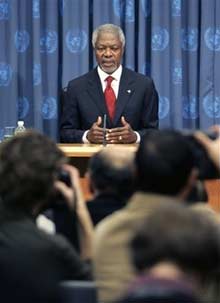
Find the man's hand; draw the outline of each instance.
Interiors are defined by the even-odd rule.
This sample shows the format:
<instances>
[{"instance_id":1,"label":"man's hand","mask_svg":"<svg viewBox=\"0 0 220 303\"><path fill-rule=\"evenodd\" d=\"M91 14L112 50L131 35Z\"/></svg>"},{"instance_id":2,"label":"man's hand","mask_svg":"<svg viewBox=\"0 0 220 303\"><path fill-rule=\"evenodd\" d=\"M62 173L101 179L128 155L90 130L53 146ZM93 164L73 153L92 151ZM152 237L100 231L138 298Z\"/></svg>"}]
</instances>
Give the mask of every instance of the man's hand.
<instances>
[{"instance_id":1,"label":"man's hand","mask_svg":"<svg viewBox=\"0 0 220 303\"><path fill-rule=\"evenodd\" d=\"M198 141L204 146L209 155L209 156L213 162L219 170L220 172L220 137L214 140L209 139L206 135L201 132L197 131L199 132L196 132L194 136L195 136ZM219 133L220 135L220 132Z\"/></svg>"},{"instance_id":2,"label":"man's hand","mask_svg":"<svg viewBox=\"0 0 220 303\"><path fill-rule=\"evenodd\" d=\"M102 127L100 127L102 123L102 118L99 116L97 120L92 126L88 132L87 134L87 138L90 143L102 144L104 140L104 132Z\"/></svg>"},{"instance_id":3,"label":"man's hand","mask_svg":"<svg viewBox=\"0 0 220 303\"><path fill-rule=\"evenodd\" d=\"M80 184L80 179L78 170L74 167L67 164L64 164L61 168L68 172L70 177L72 186L70 187L61 181L55 181L55 188L62 193L66 200L67 204L69 208L76 211L79 227L80 248L81 258L86 260L92 258L92 250L94 231L93 225L87 208L84 199Z\"/></svg>"},{"instance_id":4,"label":"man's hand","mask_svg":"<svg viewBox=\"0 0 220 303\"><path fill-rule=\"evenodd\" d=\"M121 127L114 128L107 131L106 140L107 143L120 144L125 143L129 144L130 143L135 143L137 139L137 135L136 134L133 130L130 125L125 119L122 115L121 120L121 122L123 126Z\"/></svg>"},{"instance_id":5,"label":"man's hand","mask_svg":"<svg viewBox=\"0 0 220 303\"><path fill-rule=\"evenodd\" d=\"M80 185L79 177L79 173L77 169L74 167L70 165L66 164L64 164L62 168L67 172L68 172L71 182L71 186L68 186L63 182L59 180L55 181L55 188L59 191L61 192L64 197L69 208L69 209L73 209L72 210L76 208L76 204L75 206L76 201L79 201L78 204L83 200L83 197Z\"/></svg>"}]
</instances>

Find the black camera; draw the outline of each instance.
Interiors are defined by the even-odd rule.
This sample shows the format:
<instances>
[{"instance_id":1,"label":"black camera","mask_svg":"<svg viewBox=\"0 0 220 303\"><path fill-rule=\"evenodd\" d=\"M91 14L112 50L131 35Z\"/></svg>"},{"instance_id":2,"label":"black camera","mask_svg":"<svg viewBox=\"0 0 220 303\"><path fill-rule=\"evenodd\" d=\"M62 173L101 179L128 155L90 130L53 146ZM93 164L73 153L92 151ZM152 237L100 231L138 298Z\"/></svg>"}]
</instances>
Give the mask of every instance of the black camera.
<instances>
[{"instance_id":1,"label":"black camera","mask_svg":"<svg viewBox=\"0 0 220 303\"><path fill-rule=\"evenodd\" d=\"M210 158L206 150L202 144L198 141L191 131L182 131L183 135L186 137L188 142L191 147L194 159L195 166L198 170L199 176L197 177L201 180L212 179L216 179L220 177L220 174L218 170L213 162ZM211 139L214 140L219 136L217 132L205 132L203 133Z\"/></svg>"},{"instance_id":2,"label":"black camera","mask_svg":"<svg viewBox=\"0 0 220 303\"><path fill-rule=\"evenodd\" d=\"M72 184L71 179L69 174L70 173L66 171L62 169L61 169L58 174L58 180L64 182L68 187L72 187Z\"/></svg>"}]
</instances>

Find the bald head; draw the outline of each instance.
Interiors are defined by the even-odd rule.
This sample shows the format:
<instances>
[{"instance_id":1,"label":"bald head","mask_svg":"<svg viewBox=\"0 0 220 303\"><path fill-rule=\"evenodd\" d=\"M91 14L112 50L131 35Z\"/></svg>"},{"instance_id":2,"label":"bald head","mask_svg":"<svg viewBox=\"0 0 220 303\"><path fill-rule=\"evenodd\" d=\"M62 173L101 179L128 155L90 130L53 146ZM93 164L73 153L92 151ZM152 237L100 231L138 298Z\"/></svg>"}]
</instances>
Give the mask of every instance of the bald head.
<instances>
[{"instance_id":1,"label":"bald head","mask_svg":"<svg viewBox=\"0 0 220 303\"><path fill-rule=\"evenodd\" d=\"M121 195L130 195L130 189L133 189L134 177L134 152L129 150L125 150L119 147L106 147L97 153L90 159L89 166L89 174L92 181L93 185L97 190L102 191L108 191L114 192Z\"/></svg>"},{"instance_id":2,"label":"bald head","mask_svg":"<svg viewBox=\"0 0 220 303\"><path fill-rule=\"evenodd\" d=\"M124 168L128 166L133 166L134 154L134 152L129 150L126 150L126 153L125 150L123 148L115 146L115 147L104 148L99 152L97 154L98 157L102 158L102 160L110 166L115 168L119 170Z\"/></svg>"}]
</instances>

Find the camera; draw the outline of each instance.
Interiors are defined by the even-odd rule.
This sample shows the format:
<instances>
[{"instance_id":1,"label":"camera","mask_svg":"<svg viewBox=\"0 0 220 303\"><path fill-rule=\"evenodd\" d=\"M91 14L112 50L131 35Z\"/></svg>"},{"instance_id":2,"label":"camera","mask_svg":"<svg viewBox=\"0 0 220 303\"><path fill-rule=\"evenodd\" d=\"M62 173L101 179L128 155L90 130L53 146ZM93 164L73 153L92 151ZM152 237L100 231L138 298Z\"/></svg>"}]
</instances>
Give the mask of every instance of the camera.
<instances>
[{"instance_id":1,"label":"camera","mask_svg":"<svg viewBox=\"0 0 220 303\"><path fill-rule=\"evenodd\" d=\"M72 182L70 176L68 172L62 169L61 169L58 174L58 180L61 181L67 185L68 187L72 187Z\"/></svg>"},{"instance_id":2,"label":"camera","mask_svg":"<svg viewBox=\"0 0 220 303\"><path fill-rule=\"evenodd\" d=\"M183 131L182 133L186 138L192 150L195 166L198 170L199 176L197 177L201 180L212 179L216 179L220 177L220 174L218 170L210 158L207 152L204 147L196 138L191 131ZM214 132L205 132L203 133L211 139L214 140L218 137L218 133Z\"/></svg>"}]
</instances>

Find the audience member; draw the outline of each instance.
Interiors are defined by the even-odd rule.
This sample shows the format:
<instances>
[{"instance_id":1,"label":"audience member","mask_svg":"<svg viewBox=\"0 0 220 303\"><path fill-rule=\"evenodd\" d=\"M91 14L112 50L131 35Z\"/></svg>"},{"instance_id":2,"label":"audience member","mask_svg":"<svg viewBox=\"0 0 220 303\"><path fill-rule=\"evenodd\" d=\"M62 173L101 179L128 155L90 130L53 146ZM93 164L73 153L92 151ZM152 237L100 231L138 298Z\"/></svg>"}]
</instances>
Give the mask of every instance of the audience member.
<instances>
[{"instance_id":1,"label":"audience member","mask_svg":"<svg viewBox=\"0 0 220 303\"><path fill-rule=\"evenodd\" d=\"M34 131L28 131L0 144L0 195L1 199L0 206L0 241L1 245L0 256L0 290L2 302L54 302L58 300L57 283L62 280L71 279L83 280L91 278L91 270L86 261L92 257L91 245L93 232L91 222L86 208L83 202L79 186L79 178L77 170L67 164L67 159L55 143L46 137ZM81 248L81 259L71 245L61 236L48 234L36 227L35 219L41 211L53 202L58 191L64 195L66 202L71 210L75 209L80 230ZM68 187L58 179L61 168L69 174L72 186Z\"/></svg>"},{"instance_id":2,"label":"audience member","mask_svg":"<svg viewBox=\"0 0 220 303\"><path fill-rule=\"evenodd\" d=\"M161 209L152 213L141 225L135 233L130 245L132 259L138 274L138 278L130 285L126 298L134 298L145 297L147 303L150 295L154 298L160 298L161 301L167 299L166 295L172 291L183 289L174 287L174 285L188 285L188 289L194 290L200 297L204 299L203 289L207 281L215 280L220 271L220 230L208 217L202 217L189 208L179 204L167 203L159 208ZM152 286L152 281L157 282L154 286L154 291L148 287ZM173 301L177 303L184 302L179 296L179 301ZM164 282L169 281L168 285ZM124 298L123 302L127 302Z\"/></svg>"},{"instance_id":3,"label":"audience member","mask_svg":"<svg viewBox=\"0 0 220 303\"><path fill-rule=\"evenodd\" d=\"M170 277L175 279L178 275L184 276L189 280L194 281L198 287L201 287L206 280L217 272L220 268L220 230L212 220L208 217L202 216L191 209L182 204L167 203L151 214L139 228L131 242L131 255L136 269L139 273L148 272L163 277Z\"/></svg>"},{"instance_id":4,"label":"audience member","mask_svg":"<svg viewBox=\"0 0 220 303\"><path fill-rule=\"evenodd\" d=\"M138 224L142 222L154 209L172 200L178 204L185 199L195 183L197 177L197 173L194 167L193 157L191 149L188 143L183 135L176 131L162 130L164 131L152 131L146 134L141 142L135 157L135 161L137 182L136 187L138 192L134 194L124 208L108 217L98 224L95 235L94 256L94 263L95 275L97 280L99 299L104 302L108 302L115 299L120 296L129 283L135 276L135 271L129 257L128 244Z\"/></svg>"},{"instance_id":5,"label":"audience member","mask_svg":"<svg viewBox=\"0 0 220 303\"><path fill-rule=\"evenodd\" d=\"M94 155L90 160L87 175L91 191L94 195L94 198L88 201L87 206L94 224L96 224L105 217L125 206L126 202L133 192L134 190L134 152L129 150L125 150L121 148L112 146L103 149Z\"/></svg>"}]
</instances>

